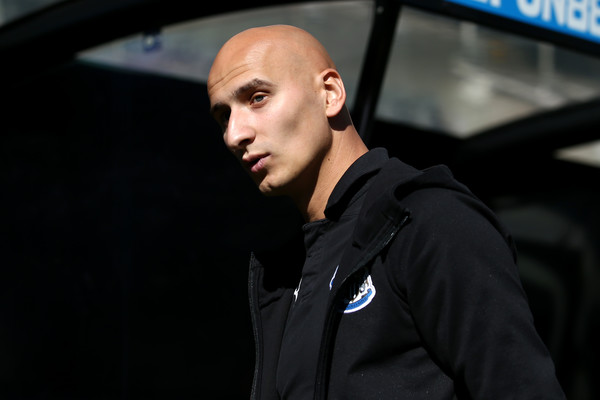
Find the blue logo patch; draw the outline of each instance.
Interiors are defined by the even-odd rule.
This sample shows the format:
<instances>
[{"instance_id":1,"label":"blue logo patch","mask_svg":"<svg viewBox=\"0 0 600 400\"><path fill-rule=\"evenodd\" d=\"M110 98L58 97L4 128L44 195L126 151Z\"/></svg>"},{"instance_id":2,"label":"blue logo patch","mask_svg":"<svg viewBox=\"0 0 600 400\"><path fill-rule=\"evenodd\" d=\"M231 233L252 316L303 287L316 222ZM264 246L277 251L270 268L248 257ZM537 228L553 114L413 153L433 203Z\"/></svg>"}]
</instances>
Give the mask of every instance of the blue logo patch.
<instances>
[{"instance_id":1,"label":"blue logo patch","mask_svg":"<svg viewBox=\"0 0 600 400\"><path fill-rule=\"evenodd\" d=\"M343 310L344 313L352 313L361 310L371 303L376 294L376 290L373 284L371 276L365 268L362 275L357 275L362 278L356 280L355 283L349 285L349 290L348 295L344 301L345 308Z\"/></svg>"}]
</instances>

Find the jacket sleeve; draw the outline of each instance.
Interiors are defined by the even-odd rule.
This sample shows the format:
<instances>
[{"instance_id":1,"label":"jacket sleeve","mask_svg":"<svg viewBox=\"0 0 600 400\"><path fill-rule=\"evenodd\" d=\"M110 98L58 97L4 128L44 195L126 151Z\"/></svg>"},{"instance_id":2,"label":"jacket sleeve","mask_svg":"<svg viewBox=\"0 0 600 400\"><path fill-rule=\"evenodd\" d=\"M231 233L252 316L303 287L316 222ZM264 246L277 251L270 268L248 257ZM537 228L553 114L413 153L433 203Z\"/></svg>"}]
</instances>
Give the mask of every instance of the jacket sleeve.
<instances>
[{"instance_id":1,"label":"jacket sleeve","mask_svg":"<svg viewBox=\"0 0 600 400\"><path fill-rule=\"evenodd\" d=\"M400 286L405 294L417 329L428 352L454 380L457 393L465 392L467 398L480 399L561 399L565 397L555 375L554 365L546 348L536 331L526 296L521 284L513 253L492 213L476 199L466 194L440 189L429 189L416 192L408 201L412 216L411 222L401 234L406 237L399 258Z\"/></svg>"}]
</instances>

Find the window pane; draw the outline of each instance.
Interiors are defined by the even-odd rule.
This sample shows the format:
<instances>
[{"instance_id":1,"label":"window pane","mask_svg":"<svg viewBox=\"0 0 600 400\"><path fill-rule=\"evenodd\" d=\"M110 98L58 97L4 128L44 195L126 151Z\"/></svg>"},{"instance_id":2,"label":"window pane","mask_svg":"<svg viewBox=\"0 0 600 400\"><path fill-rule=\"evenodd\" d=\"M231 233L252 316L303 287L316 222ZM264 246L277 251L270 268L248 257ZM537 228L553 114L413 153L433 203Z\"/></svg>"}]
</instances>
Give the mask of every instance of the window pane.
<instances>
[{"instance_id":1,"label":"window pane","mask_svg":"<svg viewBox=\"0 0 600 400\"><path fill-rule=\"evenodd\" d=\"M557 158L600 168L600 140L599 140L557 150Z\"/></svg>"},{"instance_id":2,"label":"window pane","mask_svg":"<svg viewBox=\"0 0 600 400\"><path fill-rule=\"evenodd\" d=\"M377 112L378 117L393 121L399 121L450 134L457 137L467 137L489 128L539 112L560 107L571 103L589 100L600 95L600 60L546 44L489 29L475 24L438 16L405 7L401 14Z\"/></svg>"},{"instance_id":3,"label":"window pane","mask_svg":"<svg viewBox=\"0 0 600 400\"><path fill-rule=\"evenodd\" d=\"M227 39L241 30L256 26L275 24L290 24L306 29L319 39L329 51L344 79L351 108L369 34L373 11L373 1L349 1L347 2L334 2L297 4L238 12L201 19L166 27L156 35L137 35L92 49L80 54L80 59L108 65L166 75L191 80L206 82L210 66L218 50Z\"/></svg>"}]
</instances>

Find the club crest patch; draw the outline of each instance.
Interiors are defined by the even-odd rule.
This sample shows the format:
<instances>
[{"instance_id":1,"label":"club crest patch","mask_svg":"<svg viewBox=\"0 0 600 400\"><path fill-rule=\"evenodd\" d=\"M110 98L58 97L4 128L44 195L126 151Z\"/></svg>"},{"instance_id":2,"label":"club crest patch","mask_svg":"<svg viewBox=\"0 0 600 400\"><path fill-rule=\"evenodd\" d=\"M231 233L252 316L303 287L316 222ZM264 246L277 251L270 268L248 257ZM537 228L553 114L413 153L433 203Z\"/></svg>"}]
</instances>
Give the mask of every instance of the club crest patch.
<instances>
[{"instance_id":1,"label":"club crest patch","mask_svg":"<svg viewBox=\"0 0 600 400\"><path fill-rule=\"evenodd\" d=\"M343 307L343 313L352 313L361 310L371 303L376 294L376 290L368 270L364 268L363 272L356 275L357 279L348 286L348 294L344 300Z\"/></svg>"}]
</instances>

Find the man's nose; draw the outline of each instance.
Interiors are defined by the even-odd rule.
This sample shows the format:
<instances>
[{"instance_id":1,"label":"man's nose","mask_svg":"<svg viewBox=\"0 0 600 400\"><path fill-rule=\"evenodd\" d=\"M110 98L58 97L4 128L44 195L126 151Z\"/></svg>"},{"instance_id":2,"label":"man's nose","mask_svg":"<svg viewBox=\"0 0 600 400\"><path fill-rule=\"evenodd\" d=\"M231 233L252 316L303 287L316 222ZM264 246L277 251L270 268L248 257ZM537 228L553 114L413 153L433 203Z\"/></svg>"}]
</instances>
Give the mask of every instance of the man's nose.
<instances>
[{"instance_id":1,"label":"man's nose","mask_svg":"<svg viewBox=\"0 0 600 400\"><path fill-rule=\"evenodd\" d=\"M244 117L243 113L235 113L231 112L225 134L225 142L227 147L232 151L246 150L244 148L255 140L255 132L248 122L247 118Z\"/></svg>"}]
</instances>

